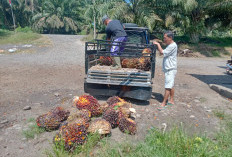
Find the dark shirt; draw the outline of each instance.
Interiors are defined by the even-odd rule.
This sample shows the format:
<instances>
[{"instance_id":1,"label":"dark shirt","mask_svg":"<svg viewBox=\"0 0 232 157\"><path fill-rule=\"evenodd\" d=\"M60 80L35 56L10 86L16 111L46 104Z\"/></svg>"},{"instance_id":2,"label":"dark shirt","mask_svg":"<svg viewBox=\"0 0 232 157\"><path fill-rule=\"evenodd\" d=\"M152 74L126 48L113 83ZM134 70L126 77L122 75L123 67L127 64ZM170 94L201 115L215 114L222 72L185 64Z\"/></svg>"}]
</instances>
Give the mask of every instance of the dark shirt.
<instances>
[{"instance_id":1,"label":"dark shirt","mask_svg":"<svg viewBox=\"0 0 232 157\"><path fill-rule=\"evenodd\" d=\"M112 39L114 40L118 38L119 37L123 37L127 36L127 35L123 27L123 26L119 20L113 20L109 22L106 28L107 39Z\"/></svg>"}]
</instances>

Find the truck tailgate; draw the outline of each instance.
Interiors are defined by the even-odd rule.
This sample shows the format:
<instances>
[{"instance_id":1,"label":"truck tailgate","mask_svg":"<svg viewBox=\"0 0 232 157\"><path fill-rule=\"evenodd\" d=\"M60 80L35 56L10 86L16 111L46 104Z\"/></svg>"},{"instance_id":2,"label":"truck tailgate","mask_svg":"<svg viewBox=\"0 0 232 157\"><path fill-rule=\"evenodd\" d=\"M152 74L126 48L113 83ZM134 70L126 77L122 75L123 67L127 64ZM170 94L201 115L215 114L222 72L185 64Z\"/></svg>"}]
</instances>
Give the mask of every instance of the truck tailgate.
<instances>
[{"instance_id":1,"label":"truck tailgate","mask_svg":"<svg viewBox=\"0 0 232 157\"><path fill-rule=\"evenodd\" d=\"M125 68L117 69L112 68L114 67L108 66L101 66L97 65L92 67L88 70L86 81L87 83L102 84L117 85L134 86L147 87L151 87L152 82L151 81L151 72L149 71L143 71L136 69Z\"/></svg>"}]
</instances>

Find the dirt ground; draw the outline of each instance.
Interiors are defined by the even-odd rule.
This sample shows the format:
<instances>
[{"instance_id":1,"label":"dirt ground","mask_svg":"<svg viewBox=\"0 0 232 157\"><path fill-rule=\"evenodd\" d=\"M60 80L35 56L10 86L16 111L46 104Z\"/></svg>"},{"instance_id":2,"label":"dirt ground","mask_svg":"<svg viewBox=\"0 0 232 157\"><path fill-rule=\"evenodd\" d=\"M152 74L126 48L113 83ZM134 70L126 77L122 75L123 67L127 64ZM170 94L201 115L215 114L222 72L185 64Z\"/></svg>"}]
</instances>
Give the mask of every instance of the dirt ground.
<instances>
[{"instance_id":1,"label":"dirt ground","mask_svg":"<svg viewBox=\"0 0 232 157\"><path fill-rule=\"evenodd\" d=\"M0 157L10 156L15 157L29 157L46 156L44 151L52 148L52 139L55 132L47 132L43 133L34 139L27 140L22 134L23 130L27 129L29 124L27 120L38 116L57 106L63 106L68 109L72 106L71 101L73 96L84 94L83 88L84 78L84 43L80 40L83 36L59 35L46 35L51 41L52 45L48 47L33 47L33 53L24 53L0 54ZM214 111L223 111L231 115L232 107L232 102L224 98L209 88L208 84L214 83L225 86L232 83L232 76L225 75L225 66L227 58L178 58L178 71L175 84L176 95L175 96L175 105L162 111L156 109L161 102L164 89L164 75L161 69L162 57L157 57L155 78L154 80L152 98L149 102L144 102L126 99L133 103L137 112L136 117L136 121L138 125L138 133L133 136L126 135L120 132L118 128L112 130L112 134L111 139L119 142L126 140L138 141L143 139L146 134L148 129L154 127L162 129L166 125L168 130L173 126L181 126L191 134L205 134L212 137L220 128L220 119L214 116ZM26 106L30 106L32 110L22 110ZM0 49L6 49L6 46L1 45ZM108 98L103 98L99 102L103 102ZM15 45L7 45L8 48Z\"/></svg>"}]
</instances>

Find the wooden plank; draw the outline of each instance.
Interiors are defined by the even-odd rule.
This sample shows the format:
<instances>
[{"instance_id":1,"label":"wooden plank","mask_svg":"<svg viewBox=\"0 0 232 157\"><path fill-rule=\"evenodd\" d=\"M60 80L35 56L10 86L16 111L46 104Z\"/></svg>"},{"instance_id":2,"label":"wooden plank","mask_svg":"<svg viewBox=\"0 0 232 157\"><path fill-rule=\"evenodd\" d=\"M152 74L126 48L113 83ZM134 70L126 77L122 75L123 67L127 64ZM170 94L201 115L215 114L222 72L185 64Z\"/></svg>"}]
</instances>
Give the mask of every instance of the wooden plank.
<instances>
[{"instance_id":1,"label":"wooden plank","mask_svg":"<svg viewBox=\"0 0 232 157\"><path fill-rule=\"evenodd\" d=\"M110 75L100 75L94 74L96 75L88 74L88 76L97 77L103 77L107 78L105 77L118 78L130 78L143 80L141 79L145 80L144 79L146 80L151 78L148 77L144 77L132 76L124 76Z\"/></svg>"},{"instance_id":2,"label":"wooden plank","mask_svg":"<svg viewBox=\"0 0 232 157\"><path fill-rule=\"evenodd\" d=\"M130 78L145 79L150 79L150 77L145 76L131 75L124 75L110 74L94 74L91 73L87 75L94 76L100 76L105 77L103 76L107 77L108 76L115 77Z\"/></svg>"},{"instance_id":3,"label":"wooden plank","mask_svg":"<svg viewBox=\"0 0 232 157\"><path fill-rule=\"evenodd\" d=\"M89 74L92 75L112 75L117 76L115 75L120 76L131 76L146 77L151 75L145 74L136 74L132 73L128 74L127 72L127 74L123 73L117 73L103 72L91 72L90 70Z\"/></svg>"},{"instance_id":4,"label":"wooden plank","mask_svg":"<svg viewBox=\"0 0 232 157\"><path fill-rule=\"evenodd\" d=\"M135 72L121 71L101 71L89 70L89 73L95 73L110 74L117 74L121 75L119 74L124 75L139 75L142 76L140 75L147 76L151 76L151 74L149 73L139 72Z\"/></svg>"},{"instance_id":5,"label":"wooden plank","mask_svg":"<svg viewBox=\"0 0 232 157\"><path fill-rule=\"evenodd\" d=\"M124 81L128 81L143 82L150 82L150 80L145 79L147 80L141 79L127 78L114 78L100 77L96 77L88 76L88 78L93 79L109 80L113 80Z\"/></svg>"},{"instance_id":6,"label":"wooden plank","mask_svg":"<svg viewBox=\"0 0 232 157\"><path fill-rule=\"evenodd\" d=\"M125 73L133 73L131 72L135 73L148 74L152 73L149 71L144 71L133 68L128 68L114 69L113 67L109 66L103 66L97 65L93 67L92 67L87 71L92 72L109 72L116 73L120 72Z\"/></svg>"},{"instance_id":7,"label":"wooden plank","mask_svg":"<svg viewBox=\"0 0 232 157\"><path fill-rule=\"evenodd\" d=\"M151 83L149 82L144 83L138 82L124 81L126 82L118 81L103 80L99 80L87 78L86 81L88 83L104 84L115 85L119 85L134 86L147 87L151 87Z\"/></svg>"}]
</instances>

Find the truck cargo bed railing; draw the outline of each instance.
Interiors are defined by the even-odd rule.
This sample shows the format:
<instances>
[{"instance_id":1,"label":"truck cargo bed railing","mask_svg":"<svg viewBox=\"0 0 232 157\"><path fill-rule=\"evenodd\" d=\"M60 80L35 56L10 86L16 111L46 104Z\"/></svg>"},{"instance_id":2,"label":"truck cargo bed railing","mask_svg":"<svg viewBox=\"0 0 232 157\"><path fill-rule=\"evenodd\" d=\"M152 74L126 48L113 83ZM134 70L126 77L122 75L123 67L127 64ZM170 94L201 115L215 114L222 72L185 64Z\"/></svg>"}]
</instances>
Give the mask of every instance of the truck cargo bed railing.
<instances>
[{"instance_id":1,"label":"truck cargo bed railing","mask_svg":"<svg viewBox=\"0 0 232 157\"><path fill-rule=\"evenodd\" d=\"M151 73L151 77L154 78L155 69L156 53L156 46L152 44L148 44L136 43L138 44L127 42L124 43L120 42L115 42L104 40L96 40L92 42L86 42L85 49L86 54L85 55L85 71L87 75L88 69L89 69L93 66L97 65L100 62L98 61L100 56L110 56L115 57L110 50L112 46L118 46L119 48L119 51L115 52L116 53L118 57L125 58L139 58L141 57L150 58L151 63L151 67L150 71ZM151 53L142 53L145 48L147 48L151 50ZM120 51L120 47L121 49L125 49L121 52Z\"/></svg>"}]
</instances>

